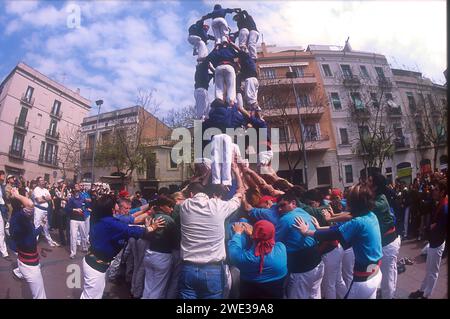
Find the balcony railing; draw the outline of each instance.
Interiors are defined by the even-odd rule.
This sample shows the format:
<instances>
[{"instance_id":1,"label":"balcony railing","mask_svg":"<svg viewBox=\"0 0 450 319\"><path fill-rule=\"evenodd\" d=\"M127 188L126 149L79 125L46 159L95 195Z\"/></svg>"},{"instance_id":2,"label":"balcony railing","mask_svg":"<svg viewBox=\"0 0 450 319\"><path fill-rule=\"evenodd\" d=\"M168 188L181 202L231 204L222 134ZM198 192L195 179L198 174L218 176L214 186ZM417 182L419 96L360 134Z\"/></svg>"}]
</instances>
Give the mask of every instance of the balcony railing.
<instances>
[{"instance_id":1,"label":"balcony railing","mask_svg":"<svg viewBox=\"0 0 450 319\"><path fill-rule=\"evenodd\" d=\"M317 80L314 73L305 73L301 76L298 76L290 78L291 77L284 76L268 77L260 76L258 80L260 86L277 85L292 85L292 83L297 84L316 84Z\"/></svg>"},{"instance_id":2,"label":"balcony railing","mask_svg":"<svg viewBox=\"0 0 450 319\"><path fill-rule=\"evenodd\" d=\"M59 136L59 132L54 131L50 131L50 130L49 128L46 132L45 137L54 140L59 140L60 134Z\"/></svg>"},{"instance_id":3,"label":"balcony railing","mask_svg":"<svg viewBox=\"0 0 450 319\"><path fill-rule=\"evenodd\" d=\"M49 159L45 158L43 154L40 154L39 157L38 162L40 165L52 167L58 167L58 162L56 157L54 157Z\"/></svg>"},{"instance_id":4,"label":"balcony railing","mask_svg":"<svg viewBox=\"0 0 450 319\"><path fill-rule=\"evenodd\" d=\"M34 104L35 98L33 97L30 98L25 95L27 94L23 94L21 98L21 101L26 105L30 107L32 107Z\"/></svg>"},{"instance_id":5,"label":"balcony railing","mask_svg":"<svg viewBox=\"0 0 450 319\"><path fill-rule=\"evenodd\" d=\"M353 75L347 75L343 74L343 85L349 87L353 87L362 85L360 80L357 76Z\"/></svg>"},{"instance_id":6,"label":"balcony railing","mask_svg":"<svg viewBox=\"0 0 450 319\"><path fill-rule=\"evenodd\" d=\"M286 107L281 107L277 108L277 107L267 109L267 108L263 109L262 113L264 117L273 118L283 116L298 116L298 111L295 103L288 103ZM324 114L325 110L325 106L300 106L299 108L301 116L310 117L320 117Z\"/></svg>"},{"instance_id":7,"label":"balcony railing","mask_svg":"<svg viewBox=\"0 0 450 319\"><path fill-rule=\"evenodd\" d=\"M59 120L62 118L62 114L64 114L60 111L57 113L55 113L51 112L50 115L52 117Z\"/></svg>"},{"instance_id":8,"label":"balcony railing","mask_svg":"<svg viewBox=\"0 0 450 319\"><path fill-rule=\"evenodd\" d=\"M366 118L370 117L370 113L369 109L364 106L360 106L358 107L353 103L351 103L351 108L353 115L357 118Z\"/></svg>"},{"instance_id":9,"label":"balcony railing","mask_svg":"<svg viewBox=\"0 0 450 319\"><path fill-rule=\"evenodd\" d=\"M410 146L409 138L405 137L406 136L402 136L394 139L394 144L396 152L397 151L407 150L411 147Z\"/></svg>"},{"instance_id":10,"label":"balcony railing","mask_svg":"<svg viewBox=\"0 0 450 319\"><path fill-rule=\"evenodd\" d=\"M10 146L9 151L9 156L16 159L24 159L25 157L25 151L24 149L20 150L17 150Z\"/></svg>"},{"instance_id":11,"label":"balcony railing","mask_svg":"<svg viewBox=\"0 0 450 319\"><path fill-rule=\"evenodd\" d=\"M389 107L388 106L387 111L388 116L395 117L397 117L402 116L402 112L400 107Z\"/></svg>"},{"instance_id":12,"label":"balcony railing","mask_svg":"<svg viewBox=\"0 0 450 319\"><path fill-rule=\"evenodd\" d=\"M15 119L14 127L19 130L26 131L27 131L29 126L29 123L30 122L21 120L18 118Z\"/></svg>"},{"instance_id":13,"label":"balcony railing","mask_svg":"<svg viewBox=\"0 0 450 319\"><path fill-rule=\"evenodd\" d=\"M383 77L379 77L378 79L378 83L379 87L384 88L392 88L392 83L390 79Z\"/></svg>"}]
</instances>

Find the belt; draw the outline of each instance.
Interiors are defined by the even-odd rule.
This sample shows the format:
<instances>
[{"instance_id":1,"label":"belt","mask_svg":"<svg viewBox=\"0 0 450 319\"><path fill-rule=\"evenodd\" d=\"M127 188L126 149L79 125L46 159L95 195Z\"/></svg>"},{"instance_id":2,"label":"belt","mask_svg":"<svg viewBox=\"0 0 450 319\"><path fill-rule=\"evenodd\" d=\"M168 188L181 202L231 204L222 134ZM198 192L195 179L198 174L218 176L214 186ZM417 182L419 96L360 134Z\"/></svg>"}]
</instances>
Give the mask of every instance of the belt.
<instances>
[{"instance_id":1,"label":"belt","mask_svg":"<svg viewBox=\"0 0 450 319\"><path fill-rule=\"evenodd\" d=\"M200 266L222 266L224 264L224 260L220 261L214 262L203 263L199 263L188 261L183 261L183 264L189 265Z\"/></svg>"},{"instance_id":2,"label":"belt","mask_svg":"<svg viewBox=\"0 0 450 319\"><path fill-rule=\"evenodd\" d=\"M39 209L45 211L49 210L48 209L48 207L45 207L38 205L35 204L34 206Z\"/></svg>"},{"instance_id":3,"label":"belt","mask_svg":"<svg viewBox=\"0 0 450 319\"><path fill-rule=\"evenodd\" d=\"M381 263L381 260L374 264L370 264L376 266L370 272L358 271L354 271L353 274L354 279L352 279L356 282L361 282L366 281L369 279L379 271Z\"/></svg>"}]
</instances>

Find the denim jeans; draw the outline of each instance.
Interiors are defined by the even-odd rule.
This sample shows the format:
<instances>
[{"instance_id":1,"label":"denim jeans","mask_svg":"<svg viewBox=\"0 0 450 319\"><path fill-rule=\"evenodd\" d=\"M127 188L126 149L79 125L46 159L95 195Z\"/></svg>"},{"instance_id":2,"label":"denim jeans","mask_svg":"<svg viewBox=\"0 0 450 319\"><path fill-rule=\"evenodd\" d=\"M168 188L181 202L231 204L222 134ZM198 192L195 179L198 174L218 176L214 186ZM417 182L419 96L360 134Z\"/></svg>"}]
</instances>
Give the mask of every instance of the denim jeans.
<instances>
[{"instance_id":1,"label":"denim jeans","mask_svg":"<svg viewBox=\"0 0 450 319\"><path fill-rule=\"evenodd\" d=\"M204 265L183 263L179 279L179 299L219 299L223 298L223 291L225 284L225 277L222 265L210 265L212 264Z\"/></svg>"}]
</instances>

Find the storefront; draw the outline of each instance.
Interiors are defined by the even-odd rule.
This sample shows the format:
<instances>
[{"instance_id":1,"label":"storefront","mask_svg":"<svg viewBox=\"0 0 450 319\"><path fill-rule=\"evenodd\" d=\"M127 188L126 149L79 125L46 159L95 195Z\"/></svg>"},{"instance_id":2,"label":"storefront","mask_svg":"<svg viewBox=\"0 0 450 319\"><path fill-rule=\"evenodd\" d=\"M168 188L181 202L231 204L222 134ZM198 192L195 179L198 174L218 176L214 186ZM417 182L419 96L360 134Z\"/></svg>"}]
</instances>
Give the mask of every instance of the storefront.
<instances>
[{"instance_id":1,"label":"storefront","mask_svg":"<svg viewBox=\"0 0 450 319\"><path fill-rule=\"evenodd\" d=\"M403 183L407 184L411 184L412 182L412 170L411 163L407 162L404 162L400 163L396 166L397 170L397 180Z\"/></svg>"}]
</instances>

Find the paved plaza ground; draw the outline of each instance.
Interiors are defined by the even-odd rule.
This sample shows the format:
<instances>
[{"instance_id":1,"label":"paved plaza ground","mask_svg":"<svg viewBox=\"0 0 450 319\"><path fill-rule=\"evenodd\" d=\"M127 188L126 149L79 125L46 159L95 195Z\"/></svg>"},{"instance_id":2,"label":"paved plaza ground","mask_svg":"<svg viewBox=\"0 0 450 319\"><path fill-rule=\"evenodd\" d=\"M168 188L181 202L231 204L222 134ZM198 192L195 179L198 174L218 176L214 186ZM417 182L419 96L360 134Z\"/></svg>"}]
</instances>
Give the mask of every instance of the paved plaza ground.
<instances>
[{"instance_id":1,"label":"paved plaza ground","mask_svg":"<svg viewBox=\"0 0 450 319\"><path fill-rule=\"evenodd\" d=\"M42 238L38 246L40 253L42 249L51 249L51 251L44 251L45 257L41 255L41 264L47 298L56 299L79 299L82 289L82 273L80 279L81 283L80 288L74 287L68 287L67 282L69 278L69 284L76 284L76 280L73 269L77 270L77 264L81 268L83 253L79 251L75 259L70 259L68 251L64 247L50 248ZM399 258L408 257L415 261L414 265L406 265L406 271L398 275L398 283L395 298L402 299L406 299L410 292L417 290L420 286L425 274L425 257L420 255L421 250L425 245L425 241L407 240L402 243ZM12 270L16 257L12 255L12 261L6 261L0 257L0 299L27 299L32 297L27 284L22 280L15 279L12 274ZM448 298L448 259L444 258L441 264L441 268L438 280L432 299L444 299ZM129 287L126 283L115 284L107 282L104 297L110 299L125 299L130 298ZM57 238L56 234L52 238Z\"/></svg>"}]
</instances>

